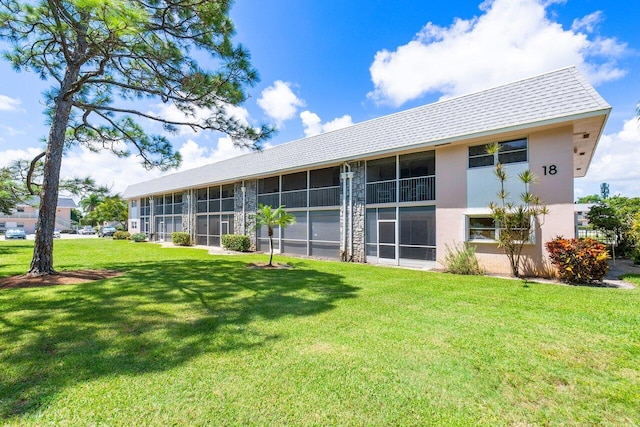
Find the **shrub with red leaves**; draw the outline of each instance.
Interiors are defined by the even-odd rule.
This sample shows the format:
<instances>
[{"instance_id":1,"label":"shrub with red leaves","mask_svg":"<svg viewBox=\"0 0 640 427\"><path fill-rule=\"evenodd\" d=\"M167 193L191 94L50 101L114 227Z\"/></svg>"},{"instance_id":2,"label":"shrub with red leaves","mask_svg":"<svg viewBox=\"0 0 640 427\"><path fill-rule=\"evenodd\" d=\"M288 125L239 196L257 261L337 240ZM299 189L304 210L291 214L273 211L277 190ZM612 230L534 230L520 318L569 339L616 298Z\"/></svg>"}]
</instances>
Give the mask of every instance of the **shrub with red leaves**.
<instances>
[{"instance_id":1,"label":"shrub with red leaves","mask_svg":"<svg viewBox=\"0 0 640 427\"><path fill-rule=\"evenodd\" d=\"M609 269L608 262L607 262L609 255L605 245L596 240L588 238L584 239L566 239L558 237L553 240L546 243L546 247L548 251L551 262L557 269L560 280L567 283L574 284L588 284L601 282L606 275Z\"/></svg>"}]
</instances>

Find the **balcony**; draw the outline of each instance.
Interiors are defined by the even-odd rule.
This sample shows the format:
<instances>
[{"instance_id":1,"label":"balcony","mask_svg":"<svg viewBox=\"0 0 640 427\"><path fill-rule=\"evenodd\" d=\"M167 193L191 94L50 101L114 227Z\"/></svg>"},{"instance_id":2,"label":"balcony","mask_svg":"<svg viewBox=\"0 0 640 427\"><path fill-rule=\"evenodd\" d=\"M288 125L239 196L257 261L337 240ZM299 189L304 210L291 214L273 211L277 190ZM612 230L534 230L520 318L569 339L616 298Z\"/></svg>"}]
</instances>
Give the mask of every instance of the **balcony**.
<instances>
[{"instance_id":1,"label":"balcony","mask_svg":"<svg viewBox=\"0 0 640 427\"><path fill-rule=\"evenodd\" d=\"M400 202L435 201L435 176L427 176L424 177L400 179Z\"/></svg>"},{"instance_id":2,"label":"balcony","mask_svg":"<svg viewBox=\"0 0 640 427\"><path fill-rule=\"evenodd\" d=\"M5 219L9 218L14 219L37 219L38 217L38 213L36 212L15 212L9 215L4 214L0 214L0 218L4 218Z\"/></svg>"},{"instance_id":3,"label":"balcony","mask_svg":"<svg viewBox=\"0 0 640 427\"><path fill-rule=\"evenodd\" d=\"M403 202L435 201L435 175L422 177L409 178L394 180L367 183L367 204L373 204ZM396 184L399 184L399 194L396 193Z\"/></svg>"},{"instance_id":4,"label":"balcony","mask_svg":"<svg viewBox=\"0 0 640 427\"><path fill-rule=\"evenodd\" d=\"M280 206L279 198L279 193L272 193L268 194L264 194L258 195L258 203L266 206L268 205L276 208Z\"/></svg>"},{"instance_id":5,"label":"balcony","mask_svg":"<svg viewBox=\"0 0 640 427\"><path fill-rule=\"evenodd\" d=\"M339 206L340 202L340 186L336 186L332 187L328 187L309 189L309 207L316 207Z\"/></svg>"},{"instance_id":6,"label":"balcony","mask_svg":"<svg viewBox=\"0 0 640 427\"><path fill-rule=\"evenodd\" d=\"M368 204L391 203L396 202L396 180L389 181L384 181L369 183L367 183L366 193L366 201Z\"/></svg>"},{"instance_id":7,"label":"balcony","mask_svg":"<svg viewBox=\"0 0 640 427\"><path fill-rule=\"evenodd\" d=\"M306 207L307 205L307 189L303 190L286 191L281 193L281 204L287 208L291 208Z\"/></svg>"}]
</instances>

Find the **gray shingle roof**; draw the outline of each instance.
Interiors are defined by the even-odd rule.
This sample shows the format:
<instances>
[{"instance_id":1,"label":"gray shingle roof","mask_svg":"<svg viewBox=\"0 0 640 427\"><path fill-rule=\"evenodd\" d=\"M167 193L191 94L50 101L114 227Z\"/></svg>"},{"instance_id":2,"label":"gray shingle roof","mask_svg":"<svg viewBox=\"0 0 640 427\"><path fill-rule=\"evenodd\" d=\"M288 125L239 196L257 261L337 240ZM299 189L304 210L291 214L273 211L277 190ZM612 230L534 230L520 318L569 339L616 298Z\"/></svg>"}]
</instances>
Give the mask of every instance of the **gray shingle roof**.
<instances>
[{"instance_id":1,"label":"gray shingle roof","mask_svg":"<svg viewBox=\"0 0 640 427\"><path fill-rule=\"evenodd\" d=\"M75 203L72 198L60 197L59 196L57 204L57 208L75 208L77 207ZM28 200L24 203L18 203L19 206L37 206L40 202L40 196L34 196Z\"/></svg>"},{"instance_id":2,"label":"gray shingle roof","mask_svg":"<svg viewBox=\"0 0 640 427\"><path fill-rule=\"evenodd\" d=\"M129 186L122 197L130 198L238 180L301 168L346 161L403 149L431 146L462 139L542 124L558 123L592 115L607 114L611 107L573 66L559 70L479 92L426 105L353 125L349 127L279 145L261 152L256 152Z\"/></svg>"}]
</instances>

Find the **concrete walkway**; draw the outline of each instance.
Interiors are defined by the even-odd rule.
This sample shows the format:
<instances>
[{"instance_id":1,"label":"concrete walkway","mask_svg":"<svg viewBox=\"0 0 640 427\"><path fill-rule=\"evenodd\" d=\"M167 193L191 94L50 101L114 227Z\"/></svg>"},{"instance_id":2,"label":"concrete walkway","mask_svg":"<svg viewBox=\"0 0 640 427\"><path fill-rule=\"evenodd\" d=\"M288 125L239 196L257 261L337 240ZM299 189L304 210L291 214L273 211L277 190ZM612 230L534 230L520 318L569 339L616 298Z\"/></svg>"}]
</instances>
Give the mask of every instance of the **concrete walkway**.
<instances>
[{"instance_id":1,"label":"concrete walkway","mask_svg":"<svg viewBox=\"0 0 640 427\"><path fill-rule=\"evenodd\" d=\"M612 259L609 263L610 268L608 273L603 282L603 286L624 289L632 289L636 288L636 284L619 279L621 276L627 274L636 274L640 275L640 266L634 265L632 261L628 259L617 259L614 267ZM235 251L230 251L217 247L197 245L189 247L197 249L207 250L210 255L236 255L243 254ZM543 283L549 283L564 284L559 281L539 278L526 278L527 281ZM167 242L159 242L162 247L167 248L179 248L171 242ZM515 279L515 277L496 275L496 277Z\"/></svg>"},{"instance_id":2,"label":"concrete walkway","mask_svg":"<svg viewBox=\"0 0 640 427\"><path fill-rule=\"evenodd\" d=\"M640 275L640 266L633 264L633 261L628 259L616 259L614 264L612 260L609 261L609 266L610 268L608 273L604 280L605 283L611 286L619 288L632 289L636 287L634 284L620 279L621 276L627 274L636 274Z\"/></svg>"}]
</instances>

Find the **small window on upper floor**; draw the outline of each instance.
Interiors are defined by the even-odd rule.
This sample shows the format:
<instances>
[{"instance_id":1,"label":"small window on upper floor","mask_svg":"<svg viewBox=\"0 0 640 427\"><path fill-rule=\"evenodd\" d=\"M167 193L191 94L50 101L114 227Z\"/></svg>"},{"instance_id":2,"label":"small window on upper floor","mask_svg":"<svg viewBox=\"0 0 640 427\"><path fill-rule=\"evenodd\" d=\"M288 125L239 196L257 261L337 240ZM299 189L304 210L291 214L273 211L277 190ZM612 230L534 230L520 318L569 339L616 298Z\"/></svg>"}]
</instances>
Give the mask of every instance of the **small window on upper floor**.
<instances>
[{"instance_id":1,"label":"small window on upper floor","mask_svg":"<svg viewBox=\"0 0 640 427\"><path fill-rule=\"evenodd\" d=\"M24 207L16 207L16 211L19 212L23 212L25 211Z\"/></svg>"},{"instance_id":2,"label":"small window on upper floor","mask_svg":"<svg viewBox=\"0 0 640 427\"><path fill-rule=\"evenodd\" d=\"M527 150L528 146L527 138L509 141L499 142L500 150L495 154L491 154L487 153L488 144L468 147L468 153L469 157L468 168L475 168L479 167L492 166L498 162L504 164L522 162L526 162L528 158Z\"/></svg>"}]
</instances>

